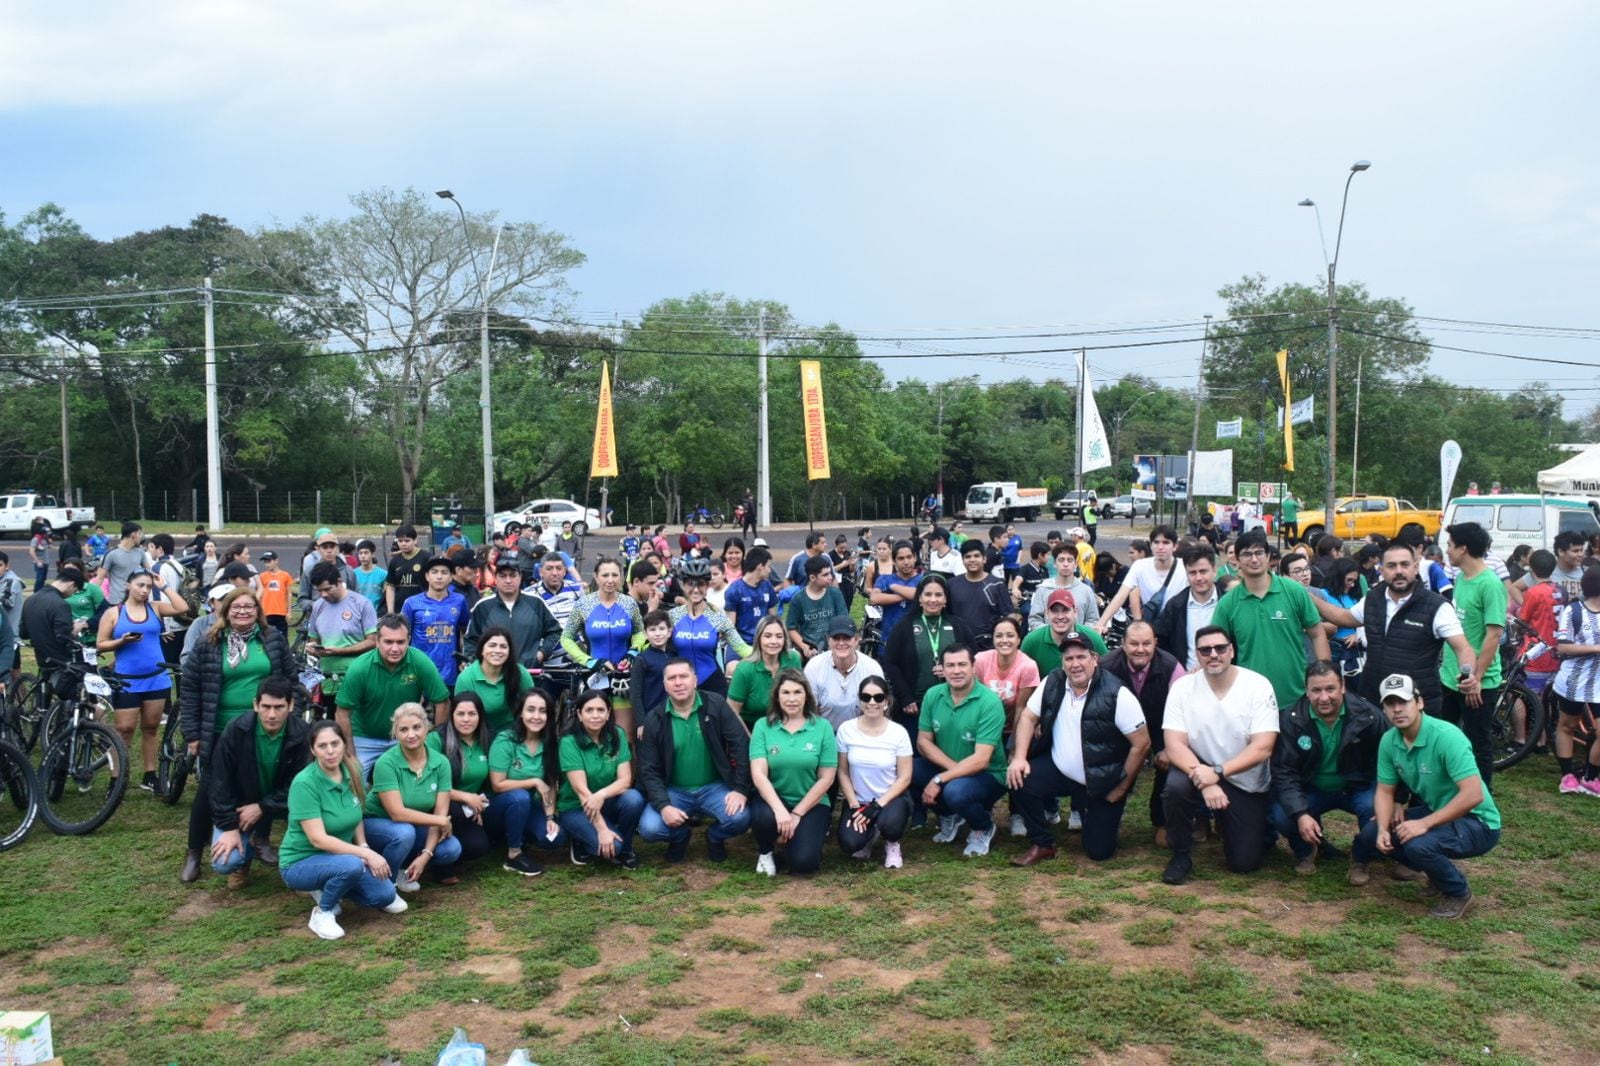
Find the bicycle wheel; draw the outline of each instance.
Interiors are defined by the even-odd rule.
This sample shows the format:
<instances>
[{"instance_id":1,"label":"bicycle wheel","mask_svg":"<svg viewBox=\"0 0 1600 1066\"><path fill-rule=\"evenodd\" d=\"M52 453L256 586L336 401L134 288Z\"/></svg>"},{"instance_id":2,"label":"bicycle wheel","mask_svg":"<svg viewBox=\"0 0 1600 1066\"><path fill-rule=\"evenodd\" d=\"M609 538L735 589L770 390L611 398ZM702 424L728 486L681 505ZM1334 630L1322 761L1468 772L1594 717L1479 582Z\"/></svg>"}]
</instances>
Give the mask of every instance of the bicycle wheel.
<instances>
[{"instance_id":1,"label":"bicycle wheel","mask_svg":"<svg viewBox=\"0 0 1600 1066\"><path fill-rule=\"evenodd\" d=\"M80 721L57 735L46 752L39 776L44 785L40 816L54 832L64 835L84 835L97 829L111 817L124 798L131 770L126 746L113 728L93 722Z\"/></svg>"},{"instance_id":2,"label":"bicycle wheel","mask_svg":"<svg viewBox=\"0 0 1600 1066\"><path fill-rule=\"evenodd\" d=\"M36 778L26 754L13 743L0 741L0 851L8 850L22 843L31 832L39 817L39 792Z\"/></svg>"},{"instance_id":3,"label":"bicycle wheel","mask_svg":"<svg viewBox=\"0 0 1600 1066\"><path fill-rule=\"evenodd\" d=\"M1518 763L1532 751L1544 729L1544 703L1524 685L1516 683L1502 689L1491 712L1489 726L1495 771L1503 771ZM1524 739L1516 739L1520 727Z\"/></svg>"},{"instance_id":4,"label":"bicycle wheel","mask_svg":"<svg viewBox=\"0 0 1600 1066\"><path fill-rule=\"evenodd\" d=\"M43 717L41 706L42 698L38 691L38 679L34 675L23 674L17 683L6 687L3 715L0 719L0 735L9 740L25 752L30 752L37 741Z\"/></svg>"},{"instance_id":5,"label":"bicycle wheel","mask_svg":"<svg viewBox=\"0 0 1600 1066\"><path fill-rule=\"evenodd\" d=\"M158 795L166 805L175 805L181 797L190 774L190 762L187 748L179 726L179 715L174 711L169 711L161 739L158 758Z\"/></svg>"}]
</instances>

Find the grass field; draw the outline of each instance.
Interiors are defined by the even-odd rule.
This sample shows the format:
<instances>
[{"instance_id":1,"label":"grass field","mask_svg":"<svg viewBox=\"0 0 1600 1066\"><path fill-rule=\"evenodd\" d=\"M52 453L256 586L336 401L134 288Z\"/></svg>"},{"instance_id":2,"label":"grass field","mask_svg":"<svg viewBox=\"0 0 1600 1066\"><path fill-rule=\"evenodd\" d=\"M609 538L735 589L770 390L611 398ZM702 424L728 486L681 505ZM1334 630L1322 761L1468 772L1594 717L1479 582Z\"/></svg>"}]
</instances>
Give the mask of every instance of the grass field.
<instances>
[{"instance_id":1,"label":"grass field","mask_svg":"<svg viewBox=\"0 0 1600 1066\"><path fill-rule=\"evenodd\" d=\"M902 872L850 862L833 853L812 881L757 877L749 838L736 842L727 867L706 864L698 837L688 864L667 868L654 847L637 873L551 862L547 875L527 882L487 863L454 888L427 887L402 917L346 912L347 939L325 944L306 931L309 904L264 867L236 894L210 876L192 888L177 882L186 812L134 792L106 829L81 840L38 835L0 859L0 949L8 986L0 1006L52 1010L58 1053L73 1063L430 1063L456 1024L487 1045L494 1064L521 1045L540 1063L894 1062L899 1063L1185 1062L1580 1063L1600 1062L1600 831L1600 802L1556 794L1548 760L1506 774L1498 784L1507 827L1498 850L1468 864L1480 908L1462 923L1428 920L1415 888L1378 875L1364 891L1345 886L1342 863L1326 862L1313 878L1296 878L1284 851L1252 878L1222 873L1215 841L1199 849L1197 878L1178 890L1163 886L1141 810L1124 825L1122 855L1101 867L1069 854L1033 872L1007 866L1020 844L1002 835L988 860L968 860L913 833ZM1354 825L1335 815L1336 840Z\"/></svg>"}]
</instances>

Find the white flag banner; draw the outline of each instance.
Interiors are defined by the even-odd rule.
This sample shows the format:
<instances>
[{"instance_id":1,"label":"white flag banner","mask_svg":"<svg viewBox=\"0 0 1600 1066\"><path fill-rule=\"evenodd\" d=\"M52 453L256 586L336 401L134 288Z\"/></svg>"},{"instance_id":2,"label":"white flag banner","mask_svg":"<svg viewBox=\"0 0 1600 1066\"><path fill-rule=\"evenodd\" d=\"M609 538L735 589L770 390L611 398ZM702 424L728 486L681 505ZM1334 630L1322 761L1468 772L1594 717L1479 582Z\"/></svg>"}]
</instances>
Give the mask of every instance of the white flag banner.
<instances>
[{"instance_id":1,"label":"white flag banner","mask_svg":"<svg viewBox=\"0 0 1600 1066\"><path fill-rule=\"evenodd\" d=\"M1314 395L1303 400L1295 401L1291 407L1291 424L1302 424L1314 422ZM1279 405L1276 409L1276 424L1280 429L1283 424L1283 408Z\"/></svg>"},{"instance_id":2,"label":"white flag banner","mask_svg":"<svg viewBox=\"0 0 1600 1066\"><path fill-rule=\"evenodd\" d=\"M1217 421L1215 436L1218 439L1242 438L1242 418L1238 418L1231 421Z\"/></svg>"},{"instance_id":3,"label":"white flag banner","mask_svg":"<svg viewBox=\"0 0 1600 1066\"><path fill-rule=\"evenodd\" d=\"M1077 357L1082 399L1083 423L1079 432L1080 470L1084 473L1109 467L1112 463L1108 439L1095 402L1086 364L1086 353L1080 352Z\"/></svg>"},{"instance_id":4,"label":"white flag banner","mask_svg":"<svg viewBox=\"0 0 1600 1066\"><path fill-rule=\"evenodd\" d=\"M1440 469L1442 489L1441 498L1441 506L1447 506L1450 500L1453 483L1462 455L1461 449L1458 443L1452 439L1444 442L1440 450Z\"/></svg>"},{"instance_id":5,"label":"white flag banner","mask_svg":"<svg viewBox=\"0 0 1600 1066\"><path fill-rule=\"evenodd\" d=\"M1195 496L1229 496L1233 487L1233 452L1230 448L1216 451L1203 451L1194 453L1194 461L1191 465L1190 486Z\"/></svg>"}]
</instances>

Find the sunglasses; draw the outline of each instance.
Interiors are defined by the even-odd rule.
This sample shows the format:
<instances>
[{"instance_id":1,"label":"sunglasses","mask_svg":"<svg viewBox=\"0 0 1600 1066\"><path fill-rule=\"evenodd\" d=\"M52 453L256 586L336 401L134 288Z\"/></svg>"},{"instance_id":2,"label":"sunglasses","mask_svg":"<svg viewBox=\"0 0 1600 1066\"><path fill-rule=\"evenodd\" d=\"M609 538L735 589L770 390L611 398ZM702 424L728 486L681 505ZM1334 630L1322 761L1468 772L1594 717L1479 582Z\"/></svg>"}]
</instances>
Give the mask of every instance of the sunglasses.
<instances>
[{"instance_id":1,"label":"sunglasses","mask_svg":"<svg viewBox=\"0 0 1600 1066\"><path fill-rule=\"evenodd\" d=\"M878 692L864 692L859 696L862 703L887 703L888 697L886 693Z\"/></svg>"},{"instance_id":2,"label":"sunglasses","mask_svg":"<svg viewBox=\"0 0 1600 1066\"><path fill-rule=\"evenodd\" d=\"M1226 644L1201 647L1197 646L1195 650L1198 657L1219 657L1223 655L1228 651L1230 646Z\"/></svg>"}]
</instances>

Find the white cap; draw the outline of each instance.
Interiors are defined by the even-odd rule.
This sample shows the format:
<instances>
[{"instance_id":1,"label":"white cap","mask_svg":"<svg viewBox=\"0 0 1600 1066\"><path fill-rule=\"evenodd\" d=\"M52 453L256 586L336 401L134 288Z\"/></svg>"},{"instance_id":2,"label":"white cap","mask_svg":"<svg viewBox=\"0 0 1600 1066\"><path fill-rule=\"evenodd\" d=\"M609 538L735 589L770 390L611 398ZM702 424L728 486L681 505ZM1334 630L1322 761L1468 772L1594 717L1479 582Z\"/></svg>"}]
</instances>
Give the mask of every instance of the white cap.
<instances>
[{"instance_id":1,"label":"white cap","mask_svg":"<svg viewBox=\"0 0 1600 1066\"><path fill-rule=\"evenodd\" d=\"M1380 684L1379 688L1380 702L1386 702L1392 698L1404 700L1408 702L1415 699L1416 691L1412 678L1406 675L1397 673L1386 676Z\"/></svg>"}]
</instances>

